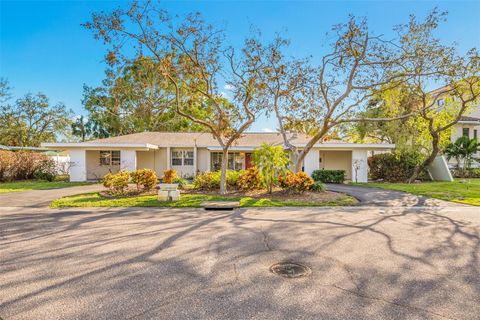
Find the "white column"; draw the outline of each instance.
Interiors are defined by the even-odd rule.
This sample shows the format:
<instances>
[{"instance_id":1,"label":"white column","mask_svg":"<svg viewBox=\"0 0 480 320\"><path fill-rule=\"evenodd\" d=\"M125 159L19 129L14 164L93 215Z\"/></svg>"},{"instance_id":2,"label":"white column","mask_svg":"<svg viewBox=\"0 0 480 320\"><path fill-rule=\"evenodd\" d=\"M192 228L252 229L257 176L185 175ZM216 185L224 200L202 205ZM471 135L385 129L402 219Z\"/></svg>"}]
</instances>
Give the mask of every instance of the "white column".
<instances>
[{"instance_id":1,"label":"white column","mask_svg":"<svg viewBox=\"0 0 480 320\"><path fill-rule=\"evenodd\" d=\"M87 181L86 155L86 149L69 149L70 164L69 173L70 181L72 182Z\"/></svg>"},{"instance_id":2,"label":"white column","mask_svg":"<svg viewBox=\"0 0 480 320\"><path fill-rule=\"evenodd\" d=\"M131 172L136 170L137 166L137 162L136 151L134 150L121 150L120 153L120 170L125 170Z\"/></svg>"},{"instance_id":3,"label":"white column","mask_svg":"<svg viewBox=\"0 0 480 320\"><path fill-rule=\"evenodd\" d=\"M198 163L197 154L197 147L195 146L193 150L194 154L194 169L193 167L194 171L193 176L195 177L197 174Z\"/></svg>"},{"instance_id":4,"label":"white column","mask_svg":"<svg viewBox=\"0 0 480 320\"><path fill-rule=\"evenodd\" d=\"M166 156L168 157L166 157L167 161L167 170L170 170L171 168L171 148L169 147L166 148L166 154L167 152Z\"/></svg>"},{"instance_id":5,"label":"white column","mask_svg":"<svg viewBox=\"0 0 480 320\"><path fill-rule=\"evenodd\" d=\"M368 157L367 150L352 150L352 182L368 182Z\"/></svg>"},{"instance_id":6,"label":"white column","mask_svg":"<svg viewBox=\"0 0 480 320\"><path fill-rule=\"evenodd\" d=\"M320 168L319 155L319 150L318 148L314 148L309 151L306 155L306 156L304 160L304 170L308 175L312 174L314 170L318 170Z\"/></svg>"}]
</instances>

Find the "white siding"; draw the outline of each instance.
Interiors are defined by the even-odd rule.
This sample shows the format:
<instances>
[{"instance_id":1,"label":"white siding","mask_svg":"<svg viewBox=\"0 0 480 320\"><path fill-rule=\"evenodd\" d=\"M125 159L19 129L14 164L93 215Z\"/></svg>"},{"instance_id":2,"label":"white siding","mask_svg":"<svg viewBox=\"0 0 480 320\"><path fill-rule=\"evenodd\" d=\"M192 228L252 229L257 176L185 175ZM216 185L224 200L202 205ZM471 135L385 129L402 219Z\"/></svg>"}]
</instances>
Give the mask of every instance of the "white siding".
<instances>
[{"instance_id":1,"label":"white siding","mask_svg":"<svg viewBox=\"0 0 480 320\"><path fill-rule=\"evenodd\" d=\"M86 154L86 149L72 149L74 150L69 150L69 154L71 163L70 170L70 181L74 182L83 181L87 181Z\"/></svg>"}]
</instances>

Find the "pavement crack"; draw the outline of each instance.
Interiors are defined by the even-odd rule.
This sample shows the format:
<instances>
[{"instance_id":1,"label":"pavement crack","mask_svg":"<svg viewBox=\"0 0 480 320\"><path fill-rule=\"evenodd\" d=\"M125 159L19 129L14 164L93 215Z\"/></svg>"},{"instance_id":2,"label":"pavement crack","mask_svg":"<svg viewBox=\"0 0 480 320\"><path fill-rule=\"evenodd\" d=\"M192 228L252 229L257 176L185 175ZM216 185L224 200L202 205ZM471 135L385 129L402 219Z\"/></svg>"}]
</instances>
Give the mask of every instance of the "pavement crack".
<instances>
[{"instance_id":1,"label":"pavement crack","mask_svg":"<svg viewBox=\"0 0 480 320\"><path fill-rule=\"evenodd\" d=\"M425 309L407 304L405 304L385 299L378 297L368 295L359 291L351 290L344 288L341 287L335 284L334 283L333 287L342 291L352 294L361 298L377 301L379 301L404 308L410 309L423 312L443 318L448 319L452 319L449 317L441 314Z\"/></svg>"},{"instance_id":2,"label":"pavement crack","mask_svg":"<svg viewBox=\"0 0 480 320\"><path fill-rule=\"evenodd\" d=\"M262 235L263 233L263 242L265 247L267 251L272 251L272 249L269 244L268 240L268 236L266 232L262 230L261 231Z\"/></svg>"},{"instance_id":3,"label":"pavement crack","mask_svg":"<svg viewBox=\"0 0 480 320\"><path fill-rule=\"evenodd\" d=\"M233 264L233 269L234 277L233 282L231 284L232 286L238 282L239 278L239 276L236 263Z\"/></svg>"}]
</instances>

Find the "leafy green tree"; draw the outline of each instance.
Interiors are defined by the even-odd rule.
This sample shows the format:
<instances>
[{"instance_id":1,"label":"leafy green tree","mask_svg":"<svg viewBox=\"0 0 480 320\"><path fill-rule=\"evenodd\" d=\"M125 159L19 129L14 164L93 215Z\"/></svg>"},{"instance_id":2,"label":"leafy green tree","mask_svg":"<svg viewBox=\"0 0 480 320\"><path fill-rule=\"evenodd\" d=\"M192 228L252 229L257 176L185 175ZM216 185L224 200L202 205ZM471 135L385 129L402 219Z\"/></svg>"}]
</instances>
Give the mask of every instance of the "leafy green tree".
<instances>
[{"instance_id":1,"label":"leafy green tree","mask_svg":"<svg viewBox=\"0 0 480 320\"><path fill-rule=\"evenodd\" d=\"M253 162L262 174L263 181L269 193L273 193L272 192L273 187L278 180L278 177L286 172L290 163L289 155L284 150L282 146L274 146L271 144L262 144L260 148L257 149L253 152L252 157Z\"/></svg>"},{"instance_id":2,"label":"leafy green tree","mask_svg":"<svg viewBox=\"0 0 480 320\"><path fill-rule=\"evenodd\" d=\"M175 92L173 86L166 82L159 70L159 64L147 58L140 57L116 69L108 69L107 77L103 82L103 86L93 88L85 85L83 103L85 108L88 112L88 125L92 136L99 138L109 136L114 136L147 131L205 131L204 127L198 125L176 113L174 101ZM208 112L207 108L198 112L199 118L205 118ZM82 126L76 126L78 130Z\"/></svg>"},{"instance_id":3,"label":"leafy green tree","mask_svg":"<svg viewBox=\"0 0 480 320\"><path fill-rule=\"evenodd\" d=\"M60 103L52 105L46 95L39 93L35 95L31 94L27 94L23 97L18 99L12 104L9 103L10 97L7 81L1 81L0 86L1 97L0 114L0 144L15 146L23 146L38 147L43 142L55 142L64 134L68 134L70 126L72 112L68 110L64 104Z\"/></svg>"}]
</instances>

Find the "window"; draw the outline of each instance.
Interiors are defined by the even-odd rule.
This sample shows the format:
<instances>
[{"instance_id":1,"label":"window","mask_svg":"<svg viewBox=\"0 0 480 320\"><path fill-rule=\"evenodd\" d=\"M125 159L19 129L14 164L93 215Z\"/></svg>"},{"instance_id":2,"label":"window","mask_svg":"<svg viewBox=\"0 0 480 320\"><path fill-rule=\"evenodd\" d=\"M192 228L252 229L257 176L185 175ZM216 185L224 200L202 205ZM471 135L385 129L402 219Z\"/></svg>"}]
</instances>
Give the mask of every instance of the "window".
<instances>
[{"instance_id":1,"label":"window","mask_svg":"<svg viewBox=\"0 0 480 320\"><path fill-rule=\"evenodd\" d=\"M114 165L120 165L120 151L112 151L111 154L111 164Z\"/></svg>"},{"instance_id":2,"label":"window","mask_svg":"<svg viewBox=\"0 0 480 320\"><path fill-rule=\"evenodd\" d=\"M437 101L437 105L440 106L444 106L445 102L444 99L438 99Z\"/></svg>"},{"instance_id":3,"label":"window","mask_svg":"<svg viewBox=\"0 0 480 320\"><path fill-rule=\"evenodd\" d=\"M228 153L228 162L227 166L228 170L242 170L244 166L244 163L245 157L244 153L234 152L230 153ZM213 171L217 171L221 169L221 164L223 156L222 152L212 152L211 155L211 170Z\"/></svg>"},{"instance_id":4,"label":"window","mask_svg":"<svg viewBox=\"0 0 480 320\"><path fill-rule=\"evenodd\" d=\"M180 150L176 149L178 150L172 150L171 153L171 165L174 166L193 166L194 164L194 152L190 150Z\"/></svg>"},{"instance_id":5,"label":"window","mask_svg":"<svg viewBox=\"0 0 480 320\"><path fill-rule=\"evenodd\" d=\"M192 151L184 151L184 165L187 166L193 166L194 164L194 152Z\"/></svg>"},{"instance_id":6,"label":"window","mask_svg":"<svg viewBox=\"0 0 480 320\"><path fill-rule=\"evenodd\" d=\"M183 153L182 151L176 151L172 150L171 155L172 155L171 164L173 166L180 166L182 165Z\"/></svg>"},{"instance_id":7,"label":"window","mask_svg":"<svg viewBox=\"0 0 480 320\"><path fill-rule=\"evenodd\" d=\"M100 151L100 165L120 165L120 151Z\"/></svg>"},{"instance_id":8,"label":"window","mask_svg":"<svg viewBox=\"0 0 480 320\"><path fill-rule=\"evenodd\" d=\"M463 128L463 136L469 137L469 128Z\"/></svg>"},{"instance_id":9,"label":"window","mask_svg":"<svg viewBox=\"0 0 480 320\"><path fill-rule=\"evenodd\" d=\"M478 139L477 134L478 133L476 128L473 132L473 137L474 139Z\"/></svg>"}]
</instances>

